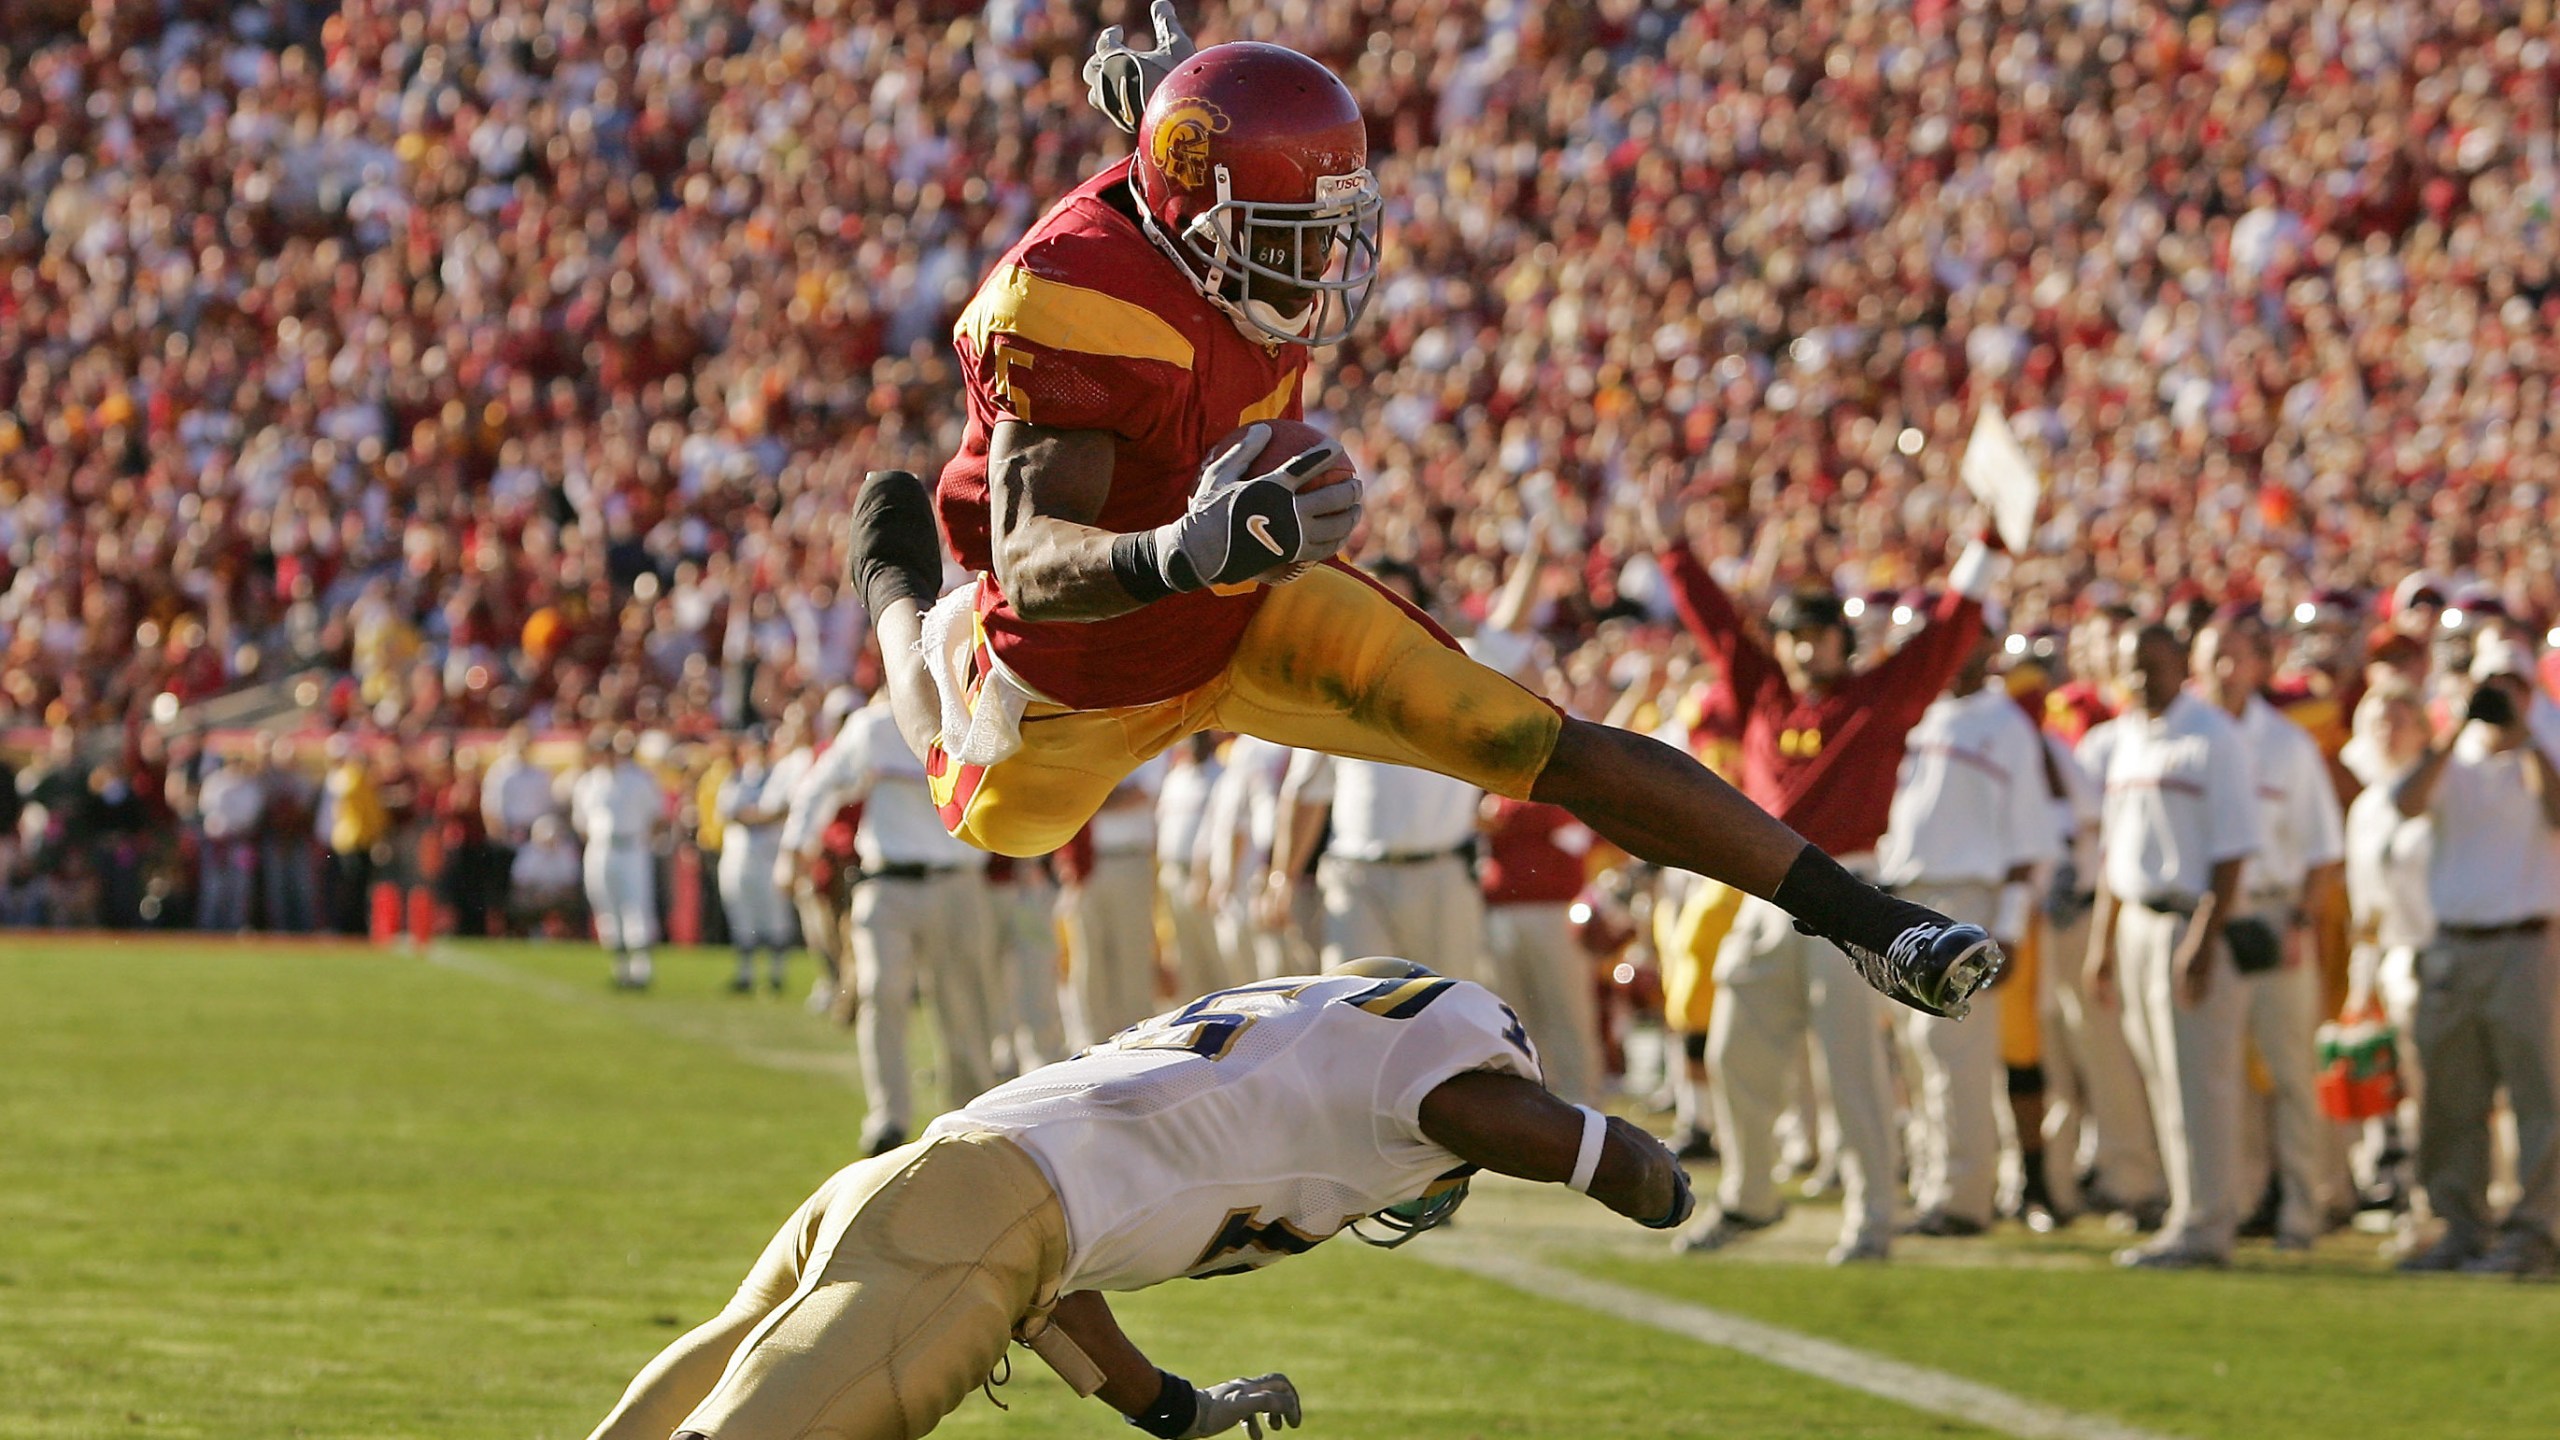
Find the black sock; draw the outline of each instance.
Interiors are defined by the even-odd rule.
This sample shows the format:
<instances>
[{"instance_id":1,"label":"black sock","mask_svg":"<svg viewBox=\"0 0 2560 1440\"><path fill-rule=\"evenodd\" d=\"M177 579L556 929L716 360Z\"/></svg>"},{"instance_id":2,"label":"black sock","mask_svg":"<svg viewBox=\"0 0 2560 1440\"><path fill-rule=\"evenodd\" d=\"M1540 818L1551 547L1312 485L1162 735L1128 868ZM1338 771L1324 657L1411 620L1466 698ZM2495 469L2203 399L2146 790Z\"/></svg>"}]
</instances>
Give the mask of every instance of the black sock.
<instances>
[{"instance_id":1,"label":"black sock","mask_svg":"<svg viewBox=\"0 0 2560 1440\"><path fill-rule=\"evenodd\" d=\"M939 533L933 515L930 488L911 473L891 471L869 474L856 497L849 533L848 575L874 618L885 613L900 599L911 599L922 609L929 609L937 597L941 570Z\"/></svg>"},{"instance_id":2,"label":"black sock","mask_svg":"<svg viewBox=\"0 0 2560 1440\"><path fill-rule=\"evenodd\" d=\"M1935 919L1926 909L1892 897L1855 876L1818 848L1808 843L1798 856L1771 900L1795 919L1801 931L1883 955L1908 928Z\"/></svg>"},{"instance_id":3,"label":"black sock","mask_svg":"<svg viewBox=\"0 0 2560 1440\"><path fill-rule=\"evenodd\" d=\"M922 592L911 575L898 567L884 564L869 569L861 578L861 594L867 613L875 617L887 613L899 600L913 600L921 612L930 609L936 597Z\"/></svg>"}]
</instances>

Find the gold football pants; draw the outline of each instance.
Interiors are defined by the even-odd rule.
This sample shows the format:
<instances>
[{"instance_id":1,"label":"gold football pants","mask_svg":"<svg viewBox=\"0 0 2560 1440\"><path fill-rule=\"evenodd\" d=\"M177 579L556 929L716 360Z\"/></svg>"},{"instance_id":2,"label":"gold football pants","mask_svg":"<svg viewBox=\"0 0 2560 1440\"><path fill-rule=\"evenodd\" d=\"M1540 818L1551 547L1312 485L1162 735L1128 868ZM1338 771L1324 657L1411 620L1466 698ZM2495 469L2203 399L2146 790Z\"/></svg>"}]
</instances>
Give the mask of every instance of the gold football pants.
<instances>
[{"instance_id":1,"label":"gold football pants","mask_svg":"<svg viewBox=\"0 0 2560 1440\"><path fill-rule=\"evenodd\" d=\"M992 766L960 765L937 746L926 761L934 797L946 830L975 847L1015 857L1046 854L1070 842L1127 774L1183 737L1206 728L1240 732L1297 748L1436 771L1503 795L1525 799L1552 754L1563 723L1560 712L1517 683L1467 657L1414 610L1356 570L1324 564L1275 589L1247 628L1224 674L1190 692L1150 705L1082 712L1034 702L1021 723L1023 749Z\"/></svg>"},{"instance_id":2,"label":"gold football pants","mask_svg":"<svg viewBox=\"0 0 2560 1440\"><path fill-rule=\"evenodd\" d=\"M971 1133L927 1139L847 1167L825 1181L776 1234L721 1315L676 1341L645 1368L590 1440L662 1440L679 1431L726 1440L912 1440L929 1432L995 1369L1018 1322L1051 1304L1068 1255L1065 1221L1053 1188L1026 1152L1001 1135Z\"/></svg>"}]
</instances>

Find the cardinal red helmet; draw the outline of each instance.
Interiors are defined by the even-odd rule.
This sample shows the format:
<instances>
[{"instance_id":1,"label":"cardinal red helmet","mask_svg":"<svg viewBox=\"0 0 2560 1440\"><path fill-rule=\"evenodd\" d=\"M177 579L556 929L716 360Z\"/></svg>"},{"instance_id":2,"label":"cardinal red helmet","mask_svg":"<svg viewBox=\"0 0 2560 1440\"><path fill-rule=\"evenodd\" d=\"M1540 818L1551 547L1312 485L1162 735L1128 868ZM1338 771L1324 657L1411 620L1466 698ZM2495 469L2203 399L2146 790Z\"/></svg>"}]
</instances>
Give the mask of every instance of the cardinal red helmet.
<instances>
[{"instance_id":1,"label":"cardinal red helmet","mask_svg":"<svg viewBox=\"0 0 2560 1440\"><path fill-rule=\"evenodd\" d=\"M1330 345L1348 337L1366 303L1376 274L1381 196L1367 166L1366 125L1349 90L1320 63L1282 47L1245 41L1203 49L1158 84L1141 119L1135 163L1136 190L1152 237L1182 264L1204 297L1230 314L1248 337L1269 344Z\"/></svg>"}]
</instances>

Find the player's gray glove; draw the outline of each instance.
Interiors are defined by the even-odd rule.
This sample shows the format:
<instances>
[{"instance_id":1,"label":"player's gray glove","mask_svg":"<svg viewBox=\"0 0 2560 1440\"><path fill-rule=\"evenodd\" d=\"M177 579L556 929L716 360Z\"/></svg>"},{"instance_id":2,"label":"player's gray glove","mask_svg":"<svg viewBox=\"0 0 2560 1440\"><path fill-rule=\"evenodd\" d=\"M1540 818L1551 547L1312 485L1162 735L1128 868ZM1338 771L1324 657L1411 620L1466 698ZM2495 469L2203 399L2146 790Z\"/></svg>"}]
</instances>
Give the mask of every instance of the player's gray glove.
<instances>
[{"instance_id":1,"label":"player's gray glove","mask_svg":"<svg viewBox=\"0 0 2560 1440\"><path fill-rule=\"evenodd\" d=\"M1122 132L1135 135L1148 97L1171 70L1196 53L1195 43L1176 17L1173 0L1154 0L1150 13L1157 48L1142 52L1130 48L1119 25L1107 27L1098 34L1093 52L1080 72L1088 88L1089 103L1112 121Z\"/></svg>"},{"instance_id":2,"label":"player's gray glove","mask_svg":"<svg viewBox=\"0 0 2560 1440\"><path fill-rule=\"evenodd\" d=\"M1165 587L1175 593L1260 580L1289 568L1320 562L1338 553L1361 517L1357 477L1337 479L1312 489L1301 488L1345 461L1340 445L1330 441L1307 450L1262 473L1247 475L1271 438L1270 426L1257 424L1234 445L1212 458L1204 467L1186 515L1149 533L1151 548Z\"/></svg>"},{"instance_id":3,"label":"player's gray glove","mask_svg":"<svg viewBox=\"0 0 2560 1440\"><path fill-rule=\"evenodd\" d=\"M1233 1379L1197 1391L1196 1416L1192 1427L1182 1433L1181 1440L1217 1435L1242 1422L1248 1436L1261 1440L1266 1424L1273 1432L1301 1425L1300 1399L1289 1379L1276 1373L1250 1379Z\"/></svg>"}]
</instances>

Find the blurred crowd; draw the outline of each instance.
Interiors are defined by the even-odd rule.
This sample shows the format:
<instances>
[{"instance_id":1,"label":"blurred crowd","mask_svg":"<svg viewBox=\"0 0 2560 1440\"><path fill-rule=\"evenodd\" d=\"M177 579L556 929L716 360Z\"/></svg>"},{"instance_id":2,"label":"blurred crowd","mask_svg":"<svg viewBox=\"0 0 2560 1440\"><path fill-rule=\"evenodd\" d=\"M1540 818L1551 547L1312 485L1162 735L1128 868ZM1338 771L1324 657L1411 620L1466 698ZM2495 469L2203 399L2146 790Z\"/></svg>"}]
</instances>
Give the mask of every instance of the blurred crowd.
<instances>
[{"instance_id":1,"label":"blurred crowd","mask_svg":"<svg viewBox=\"0 0 2560 1440\"><path fill-rule=\"evenodd\" d=\"M864 469L938 469L961 425L947 330L981 272L1047 202L1122 151L1075 73L1100 16L1094 4L699 0L11 0L0 53L0 722L47 738L20 760L0 852L0 922L360 928L376 880L436 886L461 927L585 927L637 902L591 878L571 773L632 763L660 786L651 907L665 909L679 850L703 846L744 743L816 753L871 679L838 527ZM1815 582L1844 597L1869 654L1890 651L1975 519L1957 471L1976 415L2004 411L2051 494L2009 580L2006 653L2046 673L2035 718L2067 737L2128 698L2114 634L2140 616L2187 636L2240 612L2280 632L2268 677L2337 762L2374 663L2428 727L2462 730L2477 682L2519 670L2540 695L2544 632L2560 614L2551 382L2560 369L2554 44L2539 0L1839 4L1350 0L1233 7L1211 0L1185 12L1201 39L1274 38L1327 61L1362 99L1388 214L1379 296L1359 336L1316 358L1306 408L1357 456L1369 489L1356 557L1416 590L1454 629L1519 636L1514 667L1581 713L1711 737L1720 675L1679 623L1664 557L1684 544L1747 606ZM1226 769L1263 777L1207 824L1262 853L1164 857L1233 965L1323 909L1313 829L1286 826L1290 760L1228 751ZM294 734L213 744L154 722L228 689L312 676ZM1632 872L1578 900L1582 924L1650 904L1654 879ZM504 819L492 777L537 751L530 734L560 739ZM946 863L860 849L840 815L844 873ZM643 985L656 916L617 943L617 979ZM1631 923L1602 968L1639 975L1653 936ZM1296 774L1291 806L1345 781Z\"/></svg>"},{"instance_id":2,"label":"blurred crowd","mask_svg":"<svg viewBox=\"0 0 2560 1440\"><path fill-rule=\"evenodd\" d=\"M2554 501L2553 64L2538 6L2283 0L2263 4L1563 5L1350 0L1229 11L1213 0L1188 15L1202 38L1276 37L1334 64L1369 109L1389 215L1382 293L1361 335L1318 359L1309 415L1344 436L1370 476L1365 556L1412 561L1477 610L1534 518L1559 529L1534 622L1574 647L1609 613L1668 614L1636 512L1675 497L1710 547L1865 594L1931 574L1965 513L1955 465L1976 411L2004 407L2056 490L2015 606L2030 623L2098 601L2247 595L2283 612L2324 586L2385 590L2419 568L2464 578L2520 614L2560 614L2544 512ZM1042 206L1125 144L1083 101L1075 63L1099 19L1088 4L768 3L15 0L0 75L0 724L114 724L254 678L318 666L332 716L413 734L448 725L734 726L849 678L859 609L837 584L847 486L866 467L936 468L958 435L947 325L983 269Z\"/></svg>"}]
</instances>

